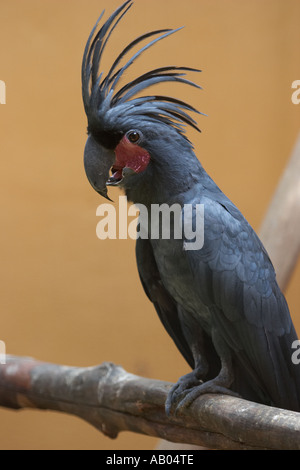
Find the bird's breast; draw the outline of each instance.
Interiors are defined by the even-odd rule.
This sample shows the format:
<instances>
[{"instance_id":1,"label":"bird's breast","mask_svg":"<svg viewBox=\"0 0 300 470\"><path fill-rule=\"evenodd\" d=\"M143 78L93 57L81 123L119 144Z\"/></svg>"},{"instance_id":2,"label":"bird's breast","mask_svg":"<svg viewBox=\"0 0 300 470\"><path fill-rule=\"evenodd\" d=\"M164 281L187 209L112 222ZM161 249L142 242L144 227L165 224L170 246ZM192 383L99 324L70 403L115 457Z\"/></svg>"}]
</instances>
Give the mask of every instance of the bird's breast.
<instances>
[{"instance_id":1,"label":"bird's breast","mask_svg":"<svg viewBox=\"0 0 300 470\"><path fill-rule=\"evenodd\" d=\"M183 246L183 240L166 240L161 239L157 240L151 240L154 254L162 282L169 293L180 306L187 312L197 318L203 328L209 333L211 330L211 319L208 307L204 304L199 295L199 286L195 285L195 280L190 269Z\"/></svg>"}]
</instances>

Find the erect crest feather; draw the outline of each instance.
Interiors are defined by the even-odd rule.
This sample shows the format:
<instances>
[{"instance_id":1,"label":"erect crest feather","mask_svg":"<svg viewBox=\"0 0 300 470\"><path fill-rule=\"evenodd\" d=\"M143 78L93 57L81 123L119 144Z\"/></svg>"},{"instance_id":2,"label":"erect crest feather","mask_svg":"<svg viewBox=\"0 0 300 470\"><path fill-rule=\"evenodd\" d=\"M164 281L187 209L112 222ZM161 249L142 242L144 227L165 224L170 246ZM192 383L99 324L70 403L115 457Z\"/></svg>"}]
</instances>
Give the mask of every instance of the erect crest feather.
<instances>
[{"instance_id":1,"label":"erect crest feather","mask_svg":"<svg viewBox=\"0 0 300 470\"><path fill-rule=\"evenodd\" d=\"M184 125L187 124L200 131L195 120L190 116L189 111L200 113L192 106L178 99L166 96L157 95L145 96L134 98L134 96L153 85L163 82L177 82L187 84L198 88L202 87L184 78L187 71L200 72L200 70L188 67L167 66L154 69L138 77L125 85L116 92L116 88L124 73L142 53L162 39L167 37L181 29L164 29L153 31L143 34L127 45L114 61L105 78L103 72L99 72L100 62L107 42L119 22L132 6L132 1L128 0L119 7L108 19L96 33L98 26L104 14L104 10L91 32L85 48L82 64L82 93L85 110L89 122L98 123L101 129L109 115L115 118L120 115L127 117L146 116L149 121L158 121L170 125L182 134L184 130ZM119 65L122 59L139 43L153 36L157 36L135 53L123 66Z\"/></svg>"}]
</instances>

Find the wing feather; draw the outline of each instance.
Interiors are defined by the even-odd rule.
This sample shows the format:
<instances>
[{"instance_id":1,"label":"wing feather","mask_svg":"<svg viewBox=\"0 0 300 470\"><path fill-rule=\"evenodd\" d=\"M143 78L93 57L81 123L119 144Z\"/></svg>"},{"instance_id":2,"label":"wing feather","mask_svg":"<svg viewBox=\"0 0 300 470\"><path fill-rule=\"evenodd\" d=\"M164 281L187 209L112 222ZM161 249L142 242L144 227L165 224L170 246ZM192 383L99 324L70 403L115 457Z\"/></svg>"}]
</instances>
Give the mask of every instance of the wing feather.
<instances>
[{"instance_id":1,"label":"wing feather","mask_svg":"<svg viewBox=\"0 0 300 470\"><path fill-rule=\"evenodd\" d=\"M187 251L186 254L195 279L201 300L210 308L214 323L232 350L234 357L236 375L246 377L250 388L256 390L257 400L284 408L296 410L300 410L300 366L292 363L292 343L297 337L286 301L276 281L275 271L264 247L251 227L234 205L221 193L216 192L214 198L204 196L196 202L204 204L205 209L204 224L204 247L198 251ZM235 386L238 392L245 391L245 384Z\"/></svg>"}]
</instances>

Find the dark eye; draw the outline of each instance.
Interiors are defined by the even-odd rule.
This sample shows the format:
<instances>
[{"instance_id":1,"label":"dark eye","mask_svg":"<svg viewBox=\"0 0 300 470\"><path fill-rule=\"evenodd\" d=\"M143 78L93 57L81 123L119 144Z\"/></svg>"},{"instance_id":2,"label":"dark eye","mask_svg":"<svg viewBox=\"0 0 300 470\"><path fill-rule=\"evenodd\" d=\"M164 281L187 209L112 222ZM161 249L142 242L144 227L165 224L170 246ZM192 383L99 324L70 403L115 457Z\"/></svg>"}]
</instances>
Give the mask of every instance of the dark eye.
<instances>
[{"instance_id":1,"label":"dark eye","mask_svg":"<svg viewBox=\"0 0 300 470\"><path fill-rule=\"evenodd\" d=\"M130 130L126 135L128 139L131 143L136 143L140 140L141 136L141 133L138 131L134 130Z\"/></svg>"}]
</instances>

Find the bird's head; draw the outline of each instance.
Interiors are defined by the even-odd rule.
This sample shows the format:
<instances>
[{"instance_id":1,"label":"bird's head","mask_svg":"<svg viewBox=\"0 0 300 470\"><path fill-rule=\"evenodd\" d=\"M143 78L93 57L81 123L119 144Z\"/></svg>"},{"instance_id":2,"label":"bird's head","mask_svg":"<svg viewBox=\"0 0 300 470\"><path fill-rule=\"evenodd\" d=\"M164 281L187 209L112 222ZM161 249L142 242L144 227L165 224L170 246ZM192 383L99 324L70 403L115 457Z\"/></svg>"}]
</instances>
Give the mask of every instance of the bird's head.
<instances>
[{"instance_id":1,"label":"bird's head","mask_svg":"<svg viewBox=\"0 0 300 470\"><path fill-rule=\"evenodd\" d=\"M187 71L200 71L187 67L166 66L154 69L142 75L121 87L118 86L122 75L144 51L160 40L167 37L177 31L168 29L153 31L140 36L125 47L112 64L106 76L99 71L102 55L108 40L117 25L132 5L132 0L128 0L113 13L99 30L98 26L104 13L103 12L91 32L85 48L82 65L82 90L84 106L88 121L88 137L84 153L85 170L90 183L97 192L108 199L107 186L121 186L132 200L136 199L130 195L137 186L144 191L149 191L153 182L153 176L158 171L171 173L176 166L184 165L183 161L178 160L174 154L174 146L182 154L193 147L184 134L185 123L199 130L194 119L190 116L189 111L198 112L195 108L176 98L157 95L135 96L153 85L163 82L179 82L201 88L183 77ZM148 38L153 38L121 66L120 64L131 49Z\"/></svg>"}]
</instances>

